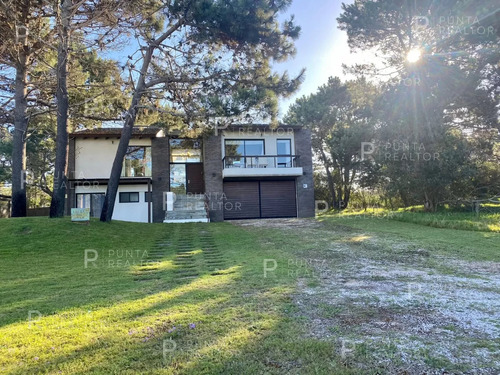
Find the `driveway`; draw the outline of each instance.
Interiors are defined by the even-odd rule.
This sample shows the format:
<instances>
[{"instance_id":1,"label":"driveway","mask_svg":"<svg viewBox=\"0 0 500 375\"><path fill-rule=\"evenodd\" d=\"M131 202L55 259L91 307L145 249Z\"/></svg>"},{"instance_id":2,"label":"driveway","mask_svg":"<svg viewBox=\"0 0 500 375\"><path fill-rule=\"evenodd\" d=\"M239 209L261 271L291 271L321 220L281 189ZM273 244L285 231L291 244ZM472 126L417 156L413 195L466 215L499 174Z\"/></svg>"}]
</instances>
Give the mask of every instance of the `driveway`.
<instances>
[{"instance_id":1,"label":"driveway","mask_svg":"<svg viewBox=\"0 0 500 375\"><path fill-rule=\"evenodd\" d=\"M297 279L297 288L292 298L296 307L295 316L305 327L305 335L315 339L331 341L347 365L371 372L378 368L383 373L406 374L442 374L452 367L453 373L482 374L500 374L500 262L472 262L436 255L424 246L385 235L308 219L277 219L232 222L236 225L285 231L290 239L292 256L286 267L290 276Z\"/></svg>"}]
</instances>

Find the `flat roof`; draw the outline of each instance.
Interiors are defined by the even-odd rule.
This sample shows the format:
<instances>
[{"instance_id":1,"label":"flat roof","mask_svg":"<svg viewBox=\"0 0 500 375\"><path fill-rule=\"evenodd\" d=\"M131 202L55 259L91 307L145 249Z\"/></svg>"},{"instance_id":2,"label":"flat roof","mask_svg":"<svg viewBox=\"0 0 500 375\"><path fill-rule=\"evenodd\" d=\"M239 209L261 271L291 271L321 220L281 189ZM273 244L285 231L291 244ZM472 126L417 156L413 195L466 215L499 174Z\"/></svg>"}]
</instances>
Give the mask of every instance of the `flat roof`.
<instances>
[{"instance_id":1,"label":"flat roof","mask_svg":"<svg viewBox=\"0 0 500 375\"><path fill-rule=\"evenodd\" d=\"M70 137L77 138L85 138L120 137L122 133L122 128L96 128L94 129L85 129L70 133ZM274 126L270 124L261 124L244 123L240 124L232 124L225 128L221 128L218 130L237 130L241 129L252 130L267 130L290 129L299 129L303 126L280 124ZM146 137L151 138L160 137L164 137L166 133L163 128L157 127L147 127L135 126L132 131L132 137L137 138ZM181 131L175 131L168 132L168 135L175 137L181 136Z\"/></svg>"},{"instance_id":2,"label":"flat roof","mask_svg":"<svg viewBox=\"0 0 500 375\"><path fill-rule=\"evenodd\" d=\"M122 133L122 128L96 128L94 129L85 129L74 132L69 135L72 137L82 137L86 138L93 137L120 137ZM163 136L163 132L162 128L154 127L134 127L132 130L132 137L159 137Z\"/></svg>"}]
</instances>

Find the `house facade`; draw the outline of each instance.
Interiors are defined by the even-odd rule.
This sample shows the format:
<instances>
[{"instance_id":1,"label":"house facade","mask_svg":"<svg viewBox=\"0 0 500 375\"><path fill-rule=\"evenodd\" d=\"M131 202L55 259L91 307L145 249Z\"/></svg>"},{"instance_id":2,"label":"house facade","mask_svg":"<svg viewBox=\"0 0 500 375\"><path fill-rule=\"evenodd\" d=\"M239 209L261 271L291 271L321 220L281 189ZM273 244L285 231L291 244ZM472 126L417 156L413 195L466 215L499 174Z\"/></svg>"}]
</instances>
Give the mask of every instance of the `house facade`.
<instances>
[{"instance_id":1,"label":"house facade","mask_svg":"<svg viewBox=\"0 0 500 375\"><path fill-rule=\"evenodd\" d=\"M159 128L135 128L125 158L113 215L114 220L141 222L164 222L219 221L235 219L299 217L314 217L313 169L310 132L304 128L283 126L273 129L266 125L238 125L219 130L213 134L189 139L178 134L167 134ZM69 182L66 208L69 214L71 208L90 208L92 217L100 216L109 177L122 129L112 128L77 131L70 135L69 160Z\"/></svg>"}]
</instances>

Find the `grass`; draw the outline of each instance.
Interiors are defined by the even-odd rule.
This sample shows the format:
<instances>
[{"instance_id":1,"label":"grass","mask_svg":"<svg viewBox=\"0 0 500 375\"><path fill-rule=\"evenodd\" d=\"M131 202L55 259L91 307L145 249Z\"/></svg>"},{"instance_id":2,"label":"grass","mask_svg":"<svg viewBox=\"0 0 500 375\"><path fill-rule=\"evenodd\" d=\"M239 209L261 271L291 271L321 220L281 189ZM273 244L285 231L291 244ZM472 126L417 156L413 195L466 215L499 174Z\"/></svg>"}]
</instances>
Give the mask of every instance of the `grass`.
<instances>
[{"instance_id":1,"label":"grass","mask_svg":"<svg viewBox=\"0 0 500 375\"><path fill-rule=\"evenodd\" d=\"M411 242L417 250L421 247L431 249L434 254L455 257L466 260L479 261L500 261L499 245L500 241L500 234L489 230L481 231L471 231L464 229L434 227L425 223L419 223L418 220L405 222L386 215L348 214L338 214L324 215L319 218L320 221L375 233L388 235ZM359 242L361 238L352 238L351 242ZM426 215L424 214L413 214L417 215ZM434 214L426 214L432 216Z\"/></svg>"},{"instance_id":2,"label":"grass","mask_svg":"<svg viewBox=\"0 0 500 375\"><path fill-rule=\"evenodd\" d=\"M198 224L142 224L119 222L108 224L93 221L88 225L75 224L66 219L52 220L41 218L0 219L0 373L11 374L42 373L87 374L259 374L374 374L381 369L358 366L367 356L362 345L356 348L355 356L347 361L340 354L339 342L335 340L318 340L307 335L306 320L293 301L299 279L304 278L310 288L318 287L324 274L312 270L312 266L323 267L321 263L303 261L310 254L320 254L328 249L333 241L364 251L370 251L368 239L375 233L410 242L416 251L421 245L443 255L464 259L500 261L498 246L500 235L496 233L446 230L408 223L364 217L323 216L320 220L327 228L346 229L340 238L318 236L311 230L309 235L267 228L242 228L226 223ZM324 318L335 318L344 309L326 304L319 307ZM159 249L164 252L157 263L141 264ZM202 243L207 236L218 253L210 255ZM178 249L189 242L193 250L179 256ZM389 244L379 255L394 257ZM197 274L191 278L180 277L192 270ZM85 250L89 258L98 257L85 265ZM270 269L278 267L264 275L264 263ZM342 330L334 327L330 330L335 334Z\"/></svg>"},{"instance_id":3,"label":"grass","mask_svg":"<svg viewBox=\"0 0 500 375\"><path fill-rule=\"evenodd\" d=\"M255 235L227 223L217 224L155 225L114 222L108 225L94 220L88 226L75 224L65 220L50 220L42 218L0 220L1 251L0 280L0 372L8 374L47 373L86 374L120 374L133 373L190 374L287 372L296 373L328 373L334 365L341 368L331 344L300 338L300 328L294 320L289 298L295 283L282 269L263 276L263 259L271 258L283 264L286 250L279 245L263 247ZM169 247L155 272L158 279L135 281L142 257L159 242L183 242L188 235L193 242L195 262L199 275L191 279L181 279L174 272L175 246ZM215 272L204 258L198 242L201 232L208 232L217 248L224 256L224 267ZM97 251L98 259L84 267L85 249ZM354 373L347 369L339 373Z\"/></svg>"},{"instance_id":4,"label":"grass","mask_svg":"<svg viewBox=\"0 0 500 375\"><path fill-rule=\"evenodd\" d=\"M341 218L364 217L371 217L381 219L392 220L423 225L438 228L500 233L500 204L487 203L481 206L479 214L466 210L457 211L448 207L445 207L436 212L432 213L425 212L423 206L415 206L407 208L403 208L393 211L381 208L372 208L365 210L347 210L340 212L329 212L324 216L338 216Z\"/></svg>"}]
</instances>

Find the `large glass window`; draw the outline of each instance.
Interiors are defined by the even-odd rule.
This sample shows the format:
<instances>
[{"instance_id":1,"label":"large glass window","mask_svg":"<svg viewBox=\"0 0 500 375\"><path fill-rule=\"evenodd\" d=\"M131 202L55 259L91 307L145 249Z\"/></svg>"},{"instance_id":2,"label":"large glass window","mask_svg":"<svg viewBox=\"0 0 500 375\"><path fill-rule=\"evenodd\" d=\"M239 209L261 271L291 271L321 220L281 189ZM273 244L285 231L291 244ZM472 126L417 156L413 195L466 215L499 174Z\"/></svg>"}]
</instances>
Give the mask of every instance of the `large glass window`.
<instances>
[{"instance_id":1,"label":"large glass window","mask_svg":"<svg viewBox=\"0 0 500 375\"><path fill-rule=\"evenodd\" d=\"M170 191L171 191L177 194L186 194L187 189L186 182L186 164L181 163L179 164L170 164Z\"/></svg>"},{"instance_id":2,"label":"large glass window","mask_svg":"<svg viewBox=\"0 0 500 375\"><path fill-rule=\"evenodd\" d=\"M225 167L234 168L234 167L247 168L260 167L259 157L265 155L264 140L229 140L225 140Z\"/></svg>"},{"instance_id":3,"label":"large glass window","mask_svg":"<svg viewBox=\"0 0 500 375\"><path fill-rule=\"evenodd\" d=\"M202 161L202 146L201 141L194 139L170 139L170 163L198 163Z\"/></svg>"},{"instance_id":4,"label":"large glass window","mask_svg":"<svg viewBox=\"0 0 500 375\"><path fill-rule=\"evenodd\" d=\"M277 160L277 167L280 168L292 167L291 146L291 140L289 139L278 139L277 142L277 155L287 155L287 157L278 157Z\"/></svg>"},{"instance_id":5,"label":"large glass window","mask_svg":"<svg viewBox=\"0 0 500 375\"><path fill-rule=\"evenodd\" d=\"M129 146L126 154L123 166L122 173L122 177L151 177L151 171L152 167L151 162L151 146Z\"/></svg>"},{"instance_id":6,"label":"large glass window","mask_svg":"<svg viewBox=\"0 0 500 375\"><path fill-rule=\"evenodd\" d=\"M259 156L265 154L264 145L264 140L225 140L225 156Z\"/></svg>"},{"instance_id":7,"label":"large glass window","mask_svg":"<svg viewBox=\"0 0 500 375\"><path fill-rule=\"evenodd\" d=\"M105 194L101 193L92 193L88 194L76 194L77 204L77 208L90 208L90 213L91 217L100 217L102 209L104 202Z\"/></svg>"}]
</instances>

